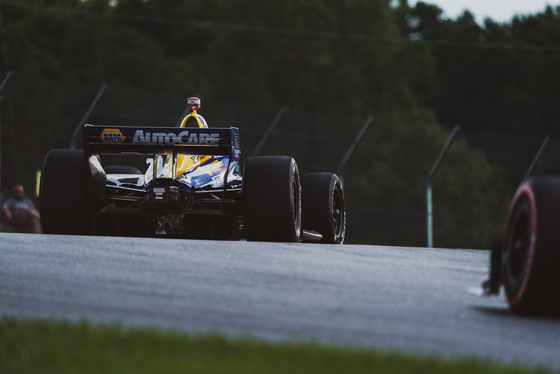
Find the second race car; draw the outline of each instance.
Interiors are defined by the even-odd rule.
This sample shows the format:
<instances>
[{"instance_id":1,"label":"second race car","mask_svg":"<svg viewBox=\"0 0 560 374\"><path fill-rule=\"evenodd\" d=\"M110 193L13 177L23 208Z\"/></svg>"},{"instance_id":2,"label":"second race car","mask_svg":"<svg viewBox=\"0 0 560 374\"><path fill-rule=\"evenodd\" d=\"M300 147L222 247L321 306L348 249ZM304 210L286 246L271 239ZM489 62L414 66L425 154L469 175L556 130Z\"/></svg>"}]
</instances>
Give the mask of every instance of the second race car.
<instances>
[{"instance_id":1,"label":"second race car","mask_svg":"<svg viewBox=\"0 0 560 374\"><path fill-rule=\"evenodd\" d=\"M483 283L481 291L482 295L498 295L502 286L511 311L521 314L560 315L560 299L557 294L557 287L560 283L560 273L557 269L560 265L560 176L539 176L524 181L518 188L510 204L503 236L492 248L490 259L490 278Z\"/></svg>"}]
</instances>

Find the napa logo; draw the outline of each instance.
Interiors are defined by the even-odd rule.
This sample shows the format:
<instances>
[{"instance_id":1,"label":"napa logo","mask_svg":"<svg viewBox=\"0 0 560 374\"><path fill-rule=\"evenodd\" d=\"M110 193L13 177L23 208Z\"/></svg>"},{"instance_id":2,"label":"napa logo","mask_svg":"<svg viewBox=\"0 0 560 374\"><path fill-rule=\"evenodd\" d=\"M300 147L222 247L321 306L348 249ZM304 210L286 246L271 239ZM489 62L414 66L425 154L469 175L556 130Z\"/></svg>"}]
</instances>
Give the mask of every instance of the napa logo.
<instances>
[{"instance_id":1,"label":"napa logo","mask_svg":"<svg viewBox=\"0 0 560 374\"><path fill-rule=\"evenodd\" d=\"M100 137L103 142L108 143L120 143L124 142L125 138L125 137L119 129L104 129L101 134Z\"/></svg>"}]
</instances>

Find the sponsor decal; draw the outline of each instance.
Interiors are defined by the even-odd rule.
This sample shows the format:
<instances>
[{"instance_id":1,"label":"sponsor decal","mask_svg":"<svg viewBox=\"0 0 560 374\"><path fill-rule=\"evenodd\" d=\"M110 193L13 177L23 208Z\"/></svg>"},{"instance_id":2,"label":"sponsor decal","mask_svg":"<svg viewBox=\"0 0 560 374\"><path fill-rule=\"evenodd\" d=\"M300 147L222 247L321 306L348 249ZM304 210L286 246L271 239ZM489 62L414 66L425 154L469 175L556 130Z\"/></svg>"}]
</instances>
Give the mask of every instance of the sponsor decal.
<instances>
[{"instance_id":1,"label":"sponsor decal","mask_svg":"<svg viewBox=\"0 0 560 374\"><path fill-rule=\"evenodd\" d=\"M121 131L118 129L104 129L100 135L101 140L106 143L120 143L124 142L125 138Z\"/></svg>"},{"instance_id":2,"label":"sponsor decal","mask_svg":"<svg viewBox=\"0 0 560 374\"><path fill-rule=\"evenodd\" d=\"M163 133L156 132L152 133L141 130L137 130L132 141L133 144L158 145L202 145L217 146L219 141L220 136L219 133L200 133L194 132L192 133L187 130L181 132L177 134L173 133Z\"/></svg>"},{"instance_id":3,"label":"sponsor decal","mask_svg":"<svg viewBox=\"0 0 560 374\"><path fill-rule=\"evenodd\" d=\"M154 198L156 200L162 200L164 199L164 195L166 191L165 187L155 187L153 188Z\"/></svg>"},{"instance_id":4,"label":"sponsor decal","mask_svg":"<svg viewBox=\"0 0 560 374\"><path fill-rule=\"evenodd\" d=\"M199 98L195 97L189 97L187 100L187 104L190 105L200 105L201 100Z\"/></svg>"}]
</instances>

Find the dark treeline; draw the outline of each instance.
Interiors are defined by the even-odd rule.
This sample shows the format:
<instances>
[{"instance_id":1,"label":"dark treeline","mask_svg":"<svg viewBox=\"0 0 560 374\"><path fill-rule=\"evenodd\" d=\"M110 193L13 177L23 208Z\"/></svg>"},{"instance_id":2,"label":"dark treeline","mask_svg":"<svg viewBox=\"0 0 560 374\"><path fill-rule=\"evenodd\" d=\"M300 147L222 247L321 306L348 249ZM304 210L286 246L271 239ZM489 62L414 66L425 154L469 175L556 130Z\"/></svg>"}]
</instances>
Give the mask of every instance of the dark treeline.
<instances>
[{"instance_id":1,"label":"dark treeline","mask_svg":"<svg viewBox=\"0 0 560 374\"><path fill-rule=\"evenodd\" d=\"M482 26L477 24L469 11L456 19L445 19L437 6L421 2L412 7L404 0L395 8L390 0L346 0L334 2L315 0L289 0L270 2L251 0L10 0L0 2L2 52L0 71L12 70L51 78L130 86L180 93L191 92L220 99L289 106L293 108L325 112L348 112L365 116L372 114L414 118L427 109L441 125L449 127L457 123L468 128L538 134L557 134L556 122L560 115L560 63L560 10L548 7L539 14L517 17L504 25L487 18Z\"/></svg>"},{"instance_id":2,"label":"dark treeline","mask_svg":"<svg viewBox=\"0 0 560 374\"><path fill-rule=\"evenodd\" d=\"M435 236L438 245L475 248L487 246L498 233L509 198L528 162L508 158L506 167L493 161L484 146L497 154L518 144L528 145L524 137L520 143L466 135L470 133L509 133L533 139L525 152L530 161L543 135L560 135L556 122L560 116L560 8L545 8L542 13L518 17L503 25L488 19L480 26L468 11L456 19L445 19L437 6L421 2L410 8L406 0L343 0L332 2L317 0L285 0L281 1L231 0L0 0L0 76L12 70L22 79L3 95L10 101L2 113L2 189L16 180L18 169L28 170L31 180L48 149L67 145L67 139L100 84L185 97L199 94L205 101L246 103L262 108L290 107L293 127L282 124L288 140L269 145L271 151L294 154L305 170L323 161L335 166L365 119L374 114L376 122L346 168L345 185L349 209L349 242L424 246L426 176L454 124L461 124L464 135L454 145L435 181ZM70 120L53 105L43 105L38 113L26 108L24 101L31 101L31 90L55 98L64 111L75 110ZM149 119L156 100L140 107L139 102L117 94L105 107L132 108ZM246 124L244 139L260 137L268 122ZM88 91L77 93L50 82L64 82L88 87ZM40 139L29 145L32 132L40 132ZM217 105L203 114L211 116ZM63 144L53 138L63 134Z\"/></svg>"}]
</instances>

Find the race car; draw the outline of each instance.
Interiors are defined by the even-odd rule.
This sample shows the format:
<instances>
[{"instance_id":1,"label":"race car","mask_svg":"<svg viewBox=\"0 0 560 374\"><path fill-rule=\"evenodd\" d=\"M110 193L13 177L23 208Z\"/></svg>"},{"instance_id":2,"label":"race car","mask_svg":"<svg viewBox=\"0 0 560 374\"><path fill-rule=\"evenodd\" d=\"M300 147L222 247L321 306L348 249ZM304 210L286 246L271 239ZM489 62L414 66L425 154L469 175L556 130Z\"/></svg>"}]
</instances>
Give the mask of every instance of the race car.
<instances>
[{"instance_id":1,"label":"race car","mask_svg":"<svg viewBox=\"0 0 560 374\"><path fill-rule=\"evenodd\" d=\"M556 288L560 285L560 222L560 177L552 176L542 176L529 179L522 183L517 190L509 206L504 234L492 248L490 259L490 277L482 285L481 294L486 295L498 295L502 286L511 311L521 314L542 315L560 315L560 299Z\"/></svg>"},{"instance_id":2,"label":"race car","mask_svg":"<svg viewBox=\"0 0 560 374\"><path fill-rule=\"evenodd\" d=\"M290 156L261 156L248 158L242 175L240 165L240 137L238 128L209 128L205 119L199 114L200 98L192 97L187 100L187 113L178 127L154 127L83 125L83 150L67 149L52 150L46 155L41 174L39 204L42 225L44 233L55 234L140 236L186 238L237 239L286 242L313 241L335 244L344 243L346 231L346 216L343 189L338 176L329 172L317 172L300 175L296 161ZM145 172L127 163L108 164L106 160L127 159L131 156L141 157L144 165L148 165Z\"/></svg>"}]
</instances>

